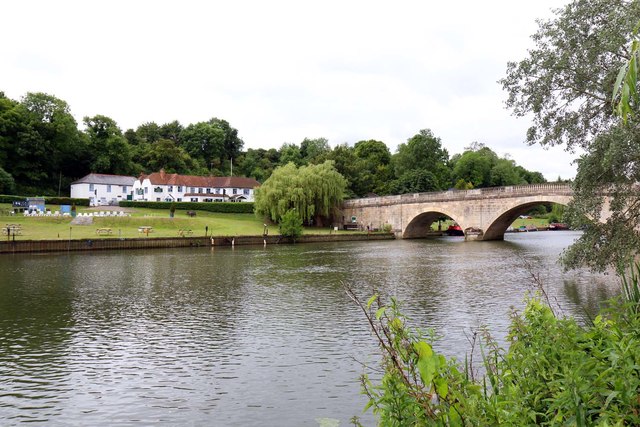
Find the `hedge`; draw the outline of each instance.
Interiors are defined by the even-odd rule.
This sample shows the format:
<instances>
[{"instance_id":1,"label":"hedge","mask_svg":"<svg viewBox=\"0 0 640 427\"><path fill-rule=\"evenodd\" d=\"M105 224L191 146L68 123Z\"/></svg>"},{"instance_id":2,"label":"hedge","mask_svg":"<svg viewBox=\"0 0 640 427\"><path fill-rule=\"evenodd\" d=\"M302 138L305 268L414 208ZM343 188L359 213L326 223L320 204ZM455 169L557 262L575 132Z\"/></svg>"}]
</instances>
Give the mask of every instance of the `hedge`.
<instances>
[{"instance_id":1,"label":"hedge","mask_svg":"<svg viewBox=\"0 0 640 427\"><path fill-rule=\"evenodd\" d=\"M90 202L88 198L76 198L62 197L44 196L45 204L62 205L71 205L75 204L77 206L89 206L89 202ZM4 195L0 195L0 203L11 203L14 201L22 201L29 197L34 197L32 196L26 196Z\"/></svg>"},{"instance_id":2,"label":"hedge","mask_svg":"<svg viewBox=\"0 0 640 427\"><path fill-rule=\"evenodd\" d=\"M175 205L175 210L199 210L220 213L254 213L254 202L161 202L139 201L119 201L119 207L134 207L169 210L172 204Z\"/></svg>"}]
</instances>

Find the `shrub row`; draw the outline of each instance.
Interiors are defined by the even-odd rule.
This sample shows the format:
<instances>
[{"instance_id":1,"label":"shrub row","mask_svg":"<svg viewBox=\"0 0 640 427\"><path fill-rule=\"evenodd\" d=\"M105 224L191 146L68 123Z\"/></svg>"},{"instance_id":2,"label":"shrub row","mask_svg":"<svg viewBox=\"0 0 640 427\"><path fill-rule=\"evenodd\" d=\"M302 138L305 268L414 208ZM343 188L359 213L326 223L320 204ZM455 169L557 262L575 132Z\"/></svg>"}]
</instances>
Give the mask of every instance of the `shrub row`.
<instances>
[{"instance_id":1,"label":"shrub row","mask_svg":"<svg viewBox=\"0 0 640 427\"><path fill-rule=\"evenodd\" d=\"M44 198L46 204L61 205L71 205L75 204L77 206L89 206L89 199L83 198L56 197L52 196L45 196ZM26 196L4 195L0 195L0 203L11 203L14 201L20 201L24 200L28 197Z\"/></svg>"},{"instance_id":2,"label":"shrub row","mask_svg":"<svg viewBox=\"0 0 640 427\"><path fill-rule=\"evenodd\" d=\"M134 207L169 210L172 204L175 205L175 209L180 210L199 210L220 213L254 213L254 203L250 202L165 202L132 201L119 201L119 207Z\"/></svg>"}]
</instances>

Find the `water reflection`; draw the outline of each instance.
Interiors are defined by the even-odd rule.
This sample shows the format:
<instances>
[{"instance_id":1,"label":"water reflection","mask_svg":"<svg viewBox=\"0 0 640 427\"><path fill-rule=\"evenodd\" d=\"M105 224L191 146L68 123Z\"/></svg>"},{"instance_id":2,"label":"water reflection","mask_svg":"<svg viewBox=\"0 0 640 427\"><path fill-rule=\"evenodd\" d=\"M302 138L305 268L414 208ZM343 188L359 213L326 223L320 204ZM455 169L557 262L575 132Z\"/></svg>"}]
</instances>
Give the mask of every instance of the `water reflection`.
<instances>
[{"instance_id":1,"label":"water reflection","mask_svg":"<svg viewBox=\"0 0 640 427\"><path fill-rule=\"evenodd\" d=\"M564 274L554 262L558 254L576 235L569 233L530 233L508 236L505 242L465 243L455 238L407 241L283 246L191 249L167 251L21 256L0 257L0 415L11 423L29 420L51 425L191 424L196 425L316 425L315 418L339 418L343 425L364 406L357 379L362 370L359 362L376 363L376 347L361 314L344 293L340 283L348 282L365 298L375 289L404 301L405 311L417 326L434 328L442 338L436 346L447 354L462 357L469 347L465 334L482 324L488 324L496 337L505 336L510 307L522 307L523 295L533 288L524 264L531 264L553 297L568 314L582 313L582 305L591 313L617 289L610 278L579 272Z\"/></svg>"}]
</instances>

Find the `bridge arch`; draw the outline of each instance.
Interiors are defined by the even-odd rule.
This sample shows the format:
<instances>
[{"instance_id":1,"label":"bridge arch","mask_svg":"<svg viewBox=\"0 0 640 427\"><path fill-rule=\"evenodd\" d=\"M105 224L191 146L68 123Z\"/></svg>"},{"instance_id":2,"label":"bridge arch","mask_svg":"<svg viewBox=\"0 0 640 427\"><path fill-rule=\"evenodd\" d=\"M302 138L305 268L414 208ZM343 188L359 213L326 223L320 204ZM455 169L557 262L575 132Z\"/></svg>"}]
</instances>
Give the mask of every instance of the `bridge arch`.
<instances>
[{"instance_id":1,"label":"bridge arch","mask_svg":"<svg viewBox=\"0 0 640 427\"><path fill-rule=\"evenodd\" d=\"M402 238L408 239L417 238L423 238L428 237L431 229L431 224L436 221L441 217L448 217L455 221L456 221L455 214L445 212L445 210L427 210L418 214L412 218L405 228L402 234Z\"/></svg>"},{"instance_id":2,"label":"bridge arch","mask_svg":"<svg viewBox=\"0 0 640 427\"><path fill-rule=\"evenodd\" d=\"M525 199L520 199L516 200L511 204L507 206L497 215L486 223L490 224L483 233L482 240L504 240L504 234L509 226L521 215L529 211L534 207L543 204L553 203L567 206L572 197L559 195L550 195L548 196L538 196Z\"/></svg>"}]
</instances>

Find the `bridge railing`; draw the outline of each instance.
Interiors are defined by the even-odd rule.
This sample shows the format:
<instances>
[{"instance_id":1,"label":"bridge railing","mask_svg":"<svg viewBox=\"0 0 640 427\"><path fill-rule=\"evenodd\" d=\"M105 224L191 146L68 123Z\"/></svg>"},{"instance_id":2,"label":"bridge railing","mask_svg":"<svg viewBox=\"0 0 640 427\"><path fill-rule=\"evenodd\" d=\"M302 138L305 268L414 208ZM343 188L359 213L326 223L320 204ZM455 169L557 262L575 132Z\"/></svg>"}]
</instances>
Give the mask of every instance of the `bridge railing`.
<instances>
[{"instance_id":1,"label":"bridge railing","mask_svg":"<svg viewBox=\"0 0 640 427\"><path fill-rule=\"evenodd\" d=\"M438 192L417 193L345 200L343 206L347 208L352 207L378 205L376 206L409 203L435 202L498 198L528 196L543 195L574 195L570 185L566 184L551 183L545 184L518 185L510 186L485 188L466 190L450 190Z\"/></svg>"}]
</instances>

